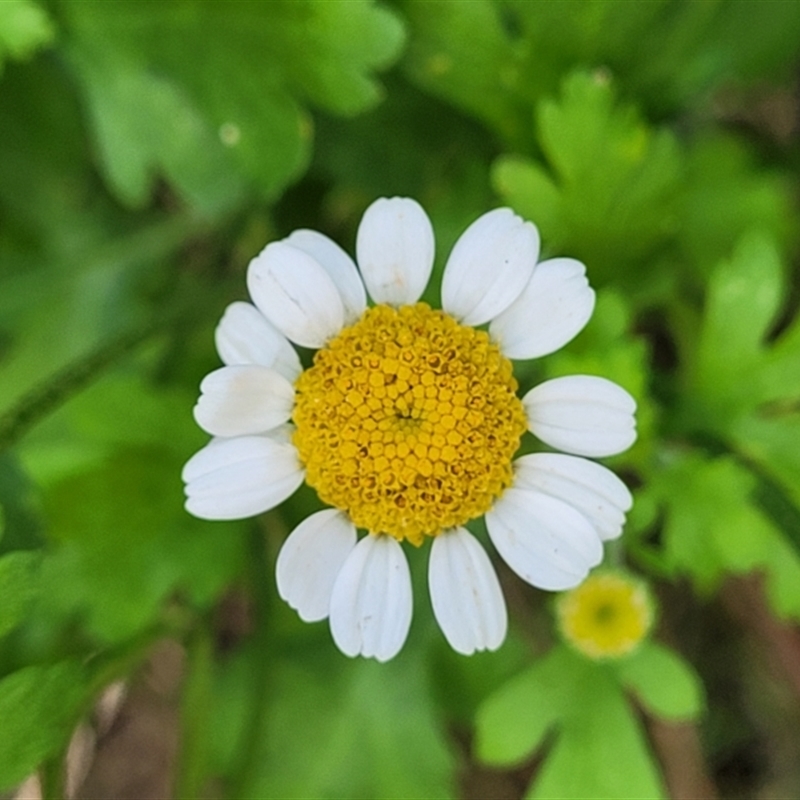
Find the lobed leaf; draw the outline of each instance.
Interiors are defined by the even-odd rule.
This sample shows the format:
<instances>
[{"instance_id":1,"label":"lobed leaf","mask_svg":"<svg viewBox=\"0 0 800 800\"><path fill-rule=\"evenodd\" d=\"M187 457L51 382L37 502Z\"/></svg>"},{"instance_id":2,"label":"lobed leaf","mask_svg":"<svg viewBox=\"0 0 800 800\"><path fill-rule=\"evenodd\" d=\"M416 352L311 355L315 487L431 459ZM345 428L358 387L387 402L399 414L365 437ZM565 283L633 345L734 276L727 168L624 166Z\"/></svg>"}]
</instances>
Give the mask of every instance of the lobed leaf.
<instances>
[{"instance_id":1,"label":"lobed leaf","mask_svg":"<svg viewBox=\"0 0 800 800\"><path fill-rule=\"evenodd\" d=\"M716 87L729 82L747 84L769 75L788 77L788 67L797 55L800 38L800 12L795 4L772 0L758 4L728 0L716 3L684 3L677 0L653 0L647 3L586 2L577 4L571 0L550 0L536 3L525 0L472 0L444 3L408 0L403 4L413 34L405 64L409 75L420 85L482 119L517 150L529 145L528 121L530 110L542 96L554 92L562 75L574 69L608 68L628 96L636 96L656 115L672 114L683 107L702 104Z\"/></svg>"},{"instance_id":2,"label":"lobed leaf","mask_svg":"<svg viewBox=\"0 0 800 800\"><path fill-rule=\"evenodd\" d=\"M759 378L760 362L765 350L764 342L769 327L774 321L782 300L783 278L778 254L772 240L754 231L741 238L730 261L722 262L713 273L709 282L704 318L697 347L693 378L696 393L711 406L710 413L714 420L704 420L705 429L723 429L731 414L766 399ZM748 375L748 380L742 380L743 373Z\"/></svg>"},{"instance_id":3,"label":"lobed leaf","mask_svg":"<svg viewBox=\"0 0 800 800\"><path fill-rule=\"evenodd\" d=\"M773 342L770 337L784 303L785 285L780 257L773 238L759 231L751 231L742 236L730 260L723 261L715 269L709 282L704 315L696 345L686 340L686 390L681 400L677 417L679 424L687 431L711 433L745 458L758 472L781 485L796 509L800 507L800 417L797 412L800 401L800 317L795 317Z\"/></svg>"},{"instance_id":4,"label":"lobed leaf","mask_svg":"<svg viewBox=\"0 0 800 800\"><path fill-rule=\"evenodd\" d=\"M616 671L623 686L632 691L649 712L657 716L672 720L685 720L695 718L701 713L704 703L703 688L699 678L692 668L673 651L656 642L646 641L632 655L616 663Z\"/></svg>"},{"instance_id":5,"label":"lobed leaf","mask_svg":"<svg viewBox=\"0 0 800 800\"><path fill-rule=\"evenodd\" d=\"M528 159L502 156L495 164L492 177L497 191L518 213L537 222L548 245L556 253L567 252L585 262L593 284L598 285L610 280L643 280L648 276L635 274L644 259L671 234L674 224L674 202L681 178L681 157L675 140L667 131L654 131L642 122L633 107L617 104L608 77L577 71L564 78L559 99L543 99L537 107L537 136L549 166L550 174Z\"/></svg>"},{"instance_id":6,"label":"lobed leaf","mask_svg":"<svg viewBox=\"0 0 800 800\"><path fill-rule=\"evenodd\" d=\"M757 154L740 138L716 132L703 134L692 141L686 149L685 180L677 210L679 221L677 232L679 246L694 268L685 275L690 280L705 283L711 271L721 260L730 258L736 244L739 233L753 228L771 237L782 252L796 233L797 223L792 209L791 190L787 176L772 170L767 171L757 160Z\"/></svg>"},{"instance_id":7,"label":"lobed leaf","mask_svg":"<svg viewBox=\"0 0 800 800\"><path fill-rule=\"evenodd\" d=\"M396 55L404 35L396 16L366 0L354 0L345 4L313 0L236 4L234 14L229 4L170 0L154 5L122 0L113 4L62 3L68 38L67 49L83 90L106 177L121 200L134 208L148 203L156 175L164 174L188 202L208 214L222 213L250 189L271 198L304 170L310 154L311 124L302 102L307 100L341 114L353 114L378 101L380 94L371 71L387 66Z\"/></svg>"},{"instance_id":8,"label":"lobed leaf","mask_svg":"<svg viewBox=\"0 0 800 800\"><path fill-rule=\"evenodd\" d=\"M532 754L542 742L545 736L561 718L569 685L576 677L570 667L575 663L572 655L563 648L555 648L531 667L508 682L482 703L476 717L475 751L478 758L486 763L496 765L509 765L518 763Z\"/></svg>"},{"instance_id":9,"label":"lobed leaf","mask_svg":"<svg viewBox=\"0 0 800 800\"><path fill-rule=\"evenodd\" d=\"M765 574L767 594L775 610L782 616L800 617L800 557L775 526L752 500L757 480L748 470L728 456L714 459L686 455L674 462L670 468L652 482L650 490L659 499L666 513L663 537L665 554L674 571L690 575L702 591L715 588L727 573L742 574L761 569Z\"/></svg>"},{"instance_id":10,"label":"lobed leaf","mask_svg":"<svg viewBox=\"0 0 800 800\"><path fill-rule=\"evenodd\" d=\"M618 684L603 670L595 669L590 679L573 688L572 717L563 724L553 747L534 782L524 797L533 800L551 798L580 798L588 800L615 798L637 800L666 798L666 794L654 759L641 726L628 704Z\"/></svg>"},{"instance_id":11,"label":"lobed leaf","mask_svg":"<svg viewBox=\"0 0 800 800\"><path fill-rule=\"evenodd\" d=\"M614 670L585 659L563 646L552 649L548 654L488 698L480 708L476 720L476 753L481 760L494 765L514 765L538 749L549 732L553 732L552 745L546 752L543 764L524 797L531 798L660 798L664 796L657 770L639 724L628 705Z\"/></svg>"}]
</instances>

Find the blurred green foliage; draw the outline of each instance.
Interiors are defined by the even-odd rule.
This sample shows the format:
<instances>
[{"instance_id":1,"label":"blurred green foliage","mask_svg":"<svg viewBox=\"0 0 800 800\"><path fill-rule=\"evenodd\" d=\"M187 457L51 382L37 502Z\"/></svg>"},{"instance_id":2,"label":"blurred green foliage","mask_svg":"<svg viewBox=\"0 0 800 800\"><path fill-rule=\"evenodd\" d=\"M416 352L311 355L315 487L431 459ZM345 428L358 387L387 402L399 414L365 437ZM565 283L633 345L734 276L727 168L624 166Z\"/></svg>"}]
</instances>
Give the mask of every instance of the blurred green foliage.
<instances>
[{"instance_id":1,"label":"blurred green foliage","mask_svg":"<svg viewBox=\"0 0 800 800\"><path fill-rule=\"evenodd\" d=\"M465 659L449 652L432 619L424 586L425 554L411 553L416 616L407 647L390 665L348 661L333 647L325 625L305 626L277 600L272 569L280 542L318 502L304 490L261 520L211 524L191 518L182 508L180 467L206 440L190 417L198 383L217 364L212 331L226 303L245 297L246 262L268 242L300 227L322 230L351 250L361 211L378 195L412 194L428 209L437 233L437 276L458 233L481 212L504 203L539 225L546 254L580 257L599 292L596 313L584 332L563 351L520 371L523 389L544 377L580 372L616 379L637 398L640 437L632 450L610 461L636 491L626 536L608 554L664 588L708 603L733 575L763 574L767 602L775 616L800 621L800 323L798 319L797 127L800 3L777 0L584 0L405 0L143 1L3 0L0 14L0 791L9 790L41 766L47 792L72 731L109 681L134 676L157 639L173 636L186 646L181 755L174 782L181 797L201 797L212 778L229 797L454 797L470 793L468 778L477 761L508 768L539 754L528 797L662 797L667 789L639 715L684 721L718 713L680 649L688 649L667 605L662 611L673 649L653 641L615 666L591 663L553 642L550 609L542 593L518 588L508 594L512 629L502 650ZM250 627L223 647L220 616L230 598L246 598ZM435 276L425 299L437 300Z\"/></svg>"},{"instance_id":2,"label":"blurred green foliage","mask_svg":"<svg viewBox=\"0 0 800 800\"><path fill-rule=\"evenodd\" d=\"M639 723L622 693L627 689L656 716L676 720L695 717L700 712L702 692L695 674L671 650L646 642L633 654L616 663L594 664L560 645L488 698L478 713L476 748L482 760L498 766L517 764L537 748L553 729L559 732L539 779L526 796L533 798L572 797L656 798L665 796L657 768L643 741Z\"/></svg>"}]
</instances>

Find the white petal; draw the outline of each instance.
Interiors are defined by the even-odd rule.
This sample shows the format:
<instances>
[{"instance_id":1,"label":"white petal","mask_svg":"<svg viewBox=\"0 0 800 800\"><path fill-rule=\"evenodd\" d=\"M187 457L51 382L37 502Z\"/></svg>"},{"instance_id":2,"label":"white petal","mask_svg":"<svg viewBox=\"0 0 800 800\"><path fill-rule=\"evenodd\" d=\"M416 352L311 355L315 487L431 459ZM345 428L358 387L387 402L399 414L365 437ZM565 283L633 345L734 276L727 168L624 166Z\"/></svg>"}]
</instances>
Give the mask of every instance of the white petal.
<instances>
[{"instance_id":1,"label":"white petal","mask_svg":"<svg viewBox=\"0 0 800 800\"><path fill-rule=\"evenodd\" d=\"M340 331L344 323L344 306L338 289L324 267L304 251L280 240L270 244L250 262L247 275L248 290L255 304L271 323L290 340L304 347L319 348Z\"/></svg>"},{"instance_id":2,"label":"white petal","mask_svg":"<svg viewBox=\"0 0 800 800\"><path fill-rule=\"evenodd\" d=\"M614 455L628 449L636 439L635 418L636 403L629 393L615 383L602 377L577 375L558 378L544 382L527 393L522 401L527 414L529 429L541 440L551 446L576 455L599 457Z\"/></svg>"},{"instance_id":3,"label":"white petal","mask_svg":"<svg viewBox=\"0 0 800 800\"><path fill-rule=\"evenodd\" d=\"M222 361L227 365L257 364L275 370L293 383L302 370L297 353L287 339L250 303L237 301L227 307L215 332L216 347Z\"/></svg>"},{"instance_id":4,"label":"white petal","mask_svg":"<svg viewBox=\"0 0 800 800\"><path fill-rule=\"evenodd\" d=\"M577 260L566 258L558 258L538 263L530 280L521 294L508 308L492 321L489 332L500 344L502 352L508 357L514 359L526 359L540 357L556 351L576 336L584 327L592 315L595 303L595 293L590 287L585 274L585 266Z\"/></svg>"},{"instance_id":5,"label":"white petal","mask_svg":"<svg viewBox=\"0 0 800 800\"><path fill-rule=\"evenodd\" d=\"M465 528L456 528L436 536L431 547L429 566L429 588L434 614L447 640L453 649L468 656L476 651L497 649L505 638L507 627L506 607L498 579L488 556L476 539Z\"/></svg>"},{"instance_id":6,"label":"white petal","mask_svg":"<svg viewBox=\"0 0 800 800\"><path fill-rule=\"evenodd\" d=\"M496 317L517 299L529 281L537 261L540 241L538 231L532 222L526 222L507 208L500 208L484 214L469 226L456 243L445 267L442 284L442 303L444 310L456 317L465 325L480 325Z\"/></svg>"},{"instance_id":7,"label":"white petal","mask_svg":"<svg viewBox=\"0 0 800 800\"><path fill-rule=\"evenodd\" d=\"M254 516L276 506L292 494L302 482L304 473L293 446L280 443L266 436L251 436L228 439L215 439L193 456L185 465L182 476L186 484L186 509L196 517L213 520L238 519Z\"/></svg>"},{"instance_id":8,"label":"white petal","mask_svg":"<svg viewBox=\"0 0 800 800\"><path fill-rule=\"evenodd\" d=\"M411 198L381 198L372 203L365 212L358 229L356 247L358 265L369 293L375 302L397 306L415 303L422 294L429 280L433 264L435 247L433 230L428 216L419 204Z\"/></svg>"},{"instance_id":9,"label":"white petal","mask_svg":"<svg viewBox=\"0 0 800 800\"><path fill-rule=\"evenodd\" d=\"M293 232L285 241L289 244L298 248L314 258L326 271L338 288L345 310L345 324L352 324L362 315L366 308L366 294L364 285L354 262L346 252L330 238L316 231L302 229Z\"/></svg>"},{"instance_id":10,"label":"white petal","mask_svg":"<svg viewBox=\"0 0 800 800\"><path fill-rule=\"evenodd\" d=\"M564 501L584 515L594 526L601 539L606 540L614 539L620 535L625 521L625 513L632 507L632 496L626 485L612 472L604 466L582 458L554 453L538 453L520 457L514 463L514 486L531 488Z\"/></svg>"},{"instance_id":11,"label":"white petal","mask_svg":"<svg viewBox=\"0 0 800 800\"><path fill-rule=\"evenodd\" d=\"M297 610L301 619L308 622L321 620L328 616L334 583L341 568L357 541L356 528L344 513L335 509L326 509L309 516L295 528L284 543L279 553L276 566L277 589L280 595L291 607Z\"/></svg>"},{"instance_id":12,"label":"white petal","mask_svg":"<svg viewBox=\"0 0 800 800\"><path fill-rule=\"evenodd\" d=\"M215 436L232 437L266 432L286 422L291 416L294 400L294 389L284 376L273 370L257 365L240 365L220 368L207 375L200 384L201 395L193 411L197 422L203 429Z\"/></svg>"},{"instance_id":13,"label":"white petal","mask_svg":"<svg viewBox=\"0 0 800 800\"><path fill-rule=\"evenodd\" d=\"M585 578L591 568L601 561L603 552L600 540L594 528L584 516L561 500L530 489L513 487L506 490L486 515L486 523L491 540L509 567L528 583L546 590L562 590L576 586Z\"/></svg>"},{"instance_id":14,"label":"white petal","mask_svg":"<svg viewBox=\"0 0 800 800\"><path fill-rule=\"evenodd\" d=\"M387 535L370 535L360 540L348 556L334 584L330 608L330 627L335 643L343 653L352 657L359 655L373 657L382 662L390 659L399 652L407 636L412 616L412 594L409 568L401 547L395 539Z\"/></svg>"}]
</instances>

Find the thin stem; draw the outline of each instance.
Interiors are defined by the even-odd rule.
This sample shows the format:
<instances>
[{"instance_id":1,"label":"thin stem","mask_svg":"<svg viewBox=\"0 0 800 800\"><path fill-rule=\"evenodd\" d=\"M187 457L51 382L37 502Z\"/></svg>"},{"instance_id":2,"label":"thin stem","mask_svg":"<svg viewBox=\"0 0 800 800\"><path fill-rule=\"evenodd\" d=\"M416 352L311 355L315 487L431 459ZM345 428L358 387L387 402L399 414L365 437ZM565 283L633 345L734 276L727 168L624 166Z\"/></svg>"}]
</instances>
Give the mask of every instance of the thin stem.
<instances>
[{"instance_id":1,"label":"thin stem","mask_svg":"<svg viewBox=\"0 0 800 800\"><path fill-rule=\"evenodd\" d=\"M219 304L218 290L203 292L197 285L184 287L170 300L169 309L157 308L150 323L123 333L63 367L22 396L10 409L0 416L0 452L17 443L31 428L101 376L104 371L154 336L179 327L211 307Z\"/></svg>"},{"instance_id":2,"label":"thin stem","mask_svg":"<svg viewBox=\"0 0 800 800\"><path fill-rule=\"evenodd\" d=\"M206 624L200 623L187 641L187 662L181 704L181 734L180 749L175 771L174 796L186 800L193 800L200 796L208 775L207 751L213 676L213 638Z\"/></svg>"},{"instance_id":3,"label":"thin stem","mask_svg":"<svg viewBox=\"0 0 800 800\"><path fill-rule=\"evenodd\" d=\"M22 396L13 406L0 416L0 452L14 445L35 425L97 379L104 370L155 335L198 313L198 308L219 304L219 287L204 294L195 285L179 287L164 301L168 306L154 309L152 320L144 326L123 333L63 367ZM125 241L115 243L112 249L103 250L101 255L134 262L142 260L167 259L183 244L209 228L209 222L187 213L137 232Z\"/></svg>"},{"instance_id":4,"label":"thin stem","mask_svg":"<svg viewBox=\"0 0 800 800\"><path fill-rule=\"evenodd\" d=\"M60 752L43 763L40 769L39 773L42 795L42 800L64 800L65 796L65 762L66 750Z\"/></svg>"},{"instance_id":5,"label":"thin stem","mask_svg":"<svg viewBox=\"0 0 800 800\"><path fill-rule=\"evenodd\" d=\"M272 601L270 592L271 578L267 569L264 537L259 527L254 526L250 537L251 571L256 611L256 632L254 636L254 657L258 663L253 675L253 684L251 694L251 713L243 732L239 750L241 756L228 797L242 800L253 795L252 788L255 782L263 751L263 742L266 735L267 709L272 673L270 666L272 664L268 623Z\"/></svg>"},{"instance_id":6,"label":"thin stem","mask_svg":"<svg viewBox=\"0 0 800 800\"><path fill-rule=\"evenodd\" d=\"M24 395L7 411L0 418L0 451L9 448L22 438L31 427L58 408L71 397L86 387L109 366L150 337L160 326L153 325L146 328L124 334L63 368Z\"/></svg>"}]
</instances>

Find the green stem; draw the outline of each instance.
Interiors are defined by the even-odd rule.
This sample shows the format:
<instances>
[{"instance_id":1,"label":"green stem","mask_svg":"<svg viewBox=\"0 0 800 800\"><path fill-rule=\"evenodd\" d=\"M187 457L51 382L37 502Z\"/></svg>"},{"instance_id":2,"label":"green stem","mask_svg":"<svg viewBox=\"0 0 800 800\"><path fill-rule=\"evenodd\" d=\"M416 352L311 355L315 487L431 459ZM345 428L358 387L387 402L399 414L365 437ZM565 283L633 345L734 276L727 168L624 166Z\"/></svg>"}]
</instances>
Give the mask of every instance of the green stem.
<instances>
[{"instance_id":1,"label":"green stem","mask_svg":"<svg viewBox=\"0 0 800 800\"><path fill-rule=\"evenodd\" d=\"M253 662L255 666L251 694L251 713L243 732L239 748L240 758L229 793L229 797L239 800L253 796L253 789L263 756L263 745L266 735L268 702L272 676L269 625L270 610L272 603L270 589L272 578L267 568L264 536L258 526L253 526L250 542L252 587L254 594L257 627L254 639Z\"/></svg>"},{"instance_id":2,"label":"green stem","mask_svg":"<svg viewBox=\"0 0 800 800\"><path fill-rule=\"evenodd\" d=\"M65 796L65 758L66 752L63 751L44 762L41 767L39 773L42 795L42 800L64 800Z\"/></svg>"},{"instance_id":3,"label":"green stem","mask_svg":"<svg viewBox=\"0 0 800 800\"><path fill-rule=\"evenodd\" d=\"M24 395L6 412L0 417L0 451L11 447L35 424L58 408L71 397L86 387L105 369L151 336L158 327L151 326L144 329L126 333L63 368Z\"/></svg>"},{"instance_id":4,"label":"green stem","mask_svg":"<svg viewBox=\"0 0 800 800\"><path fill-rule=\"evenodd\" d=\"M206 624L199 624L187 641L187 663L181 703L181 734L180 749L175 774L174 796L183 800L193 800L200 797L208 776L208 763L207 752L213 677L213 638Z\"/></svg>"},{"instance_id":5,"label":"green stem","mask_svg":"<svg viewBox=\"0 0 800 800\"><path fill-rule=\"evenodd\" d=\"M24 436L28 430L98 378L104 370L155 335L197 315L199 307L219 304L219 290L216 286L213 291L199 292L197 283L190 286L179 287L155 309L151 321L143 326L123 333L63 367L22 396L13 406L0 416L0 452L12 446ZM145 260L166 259L188 240L208 229L208 222L191 214L184 214L137 232L101 255L134 262Z\"/></svg>"}]
</instances>

